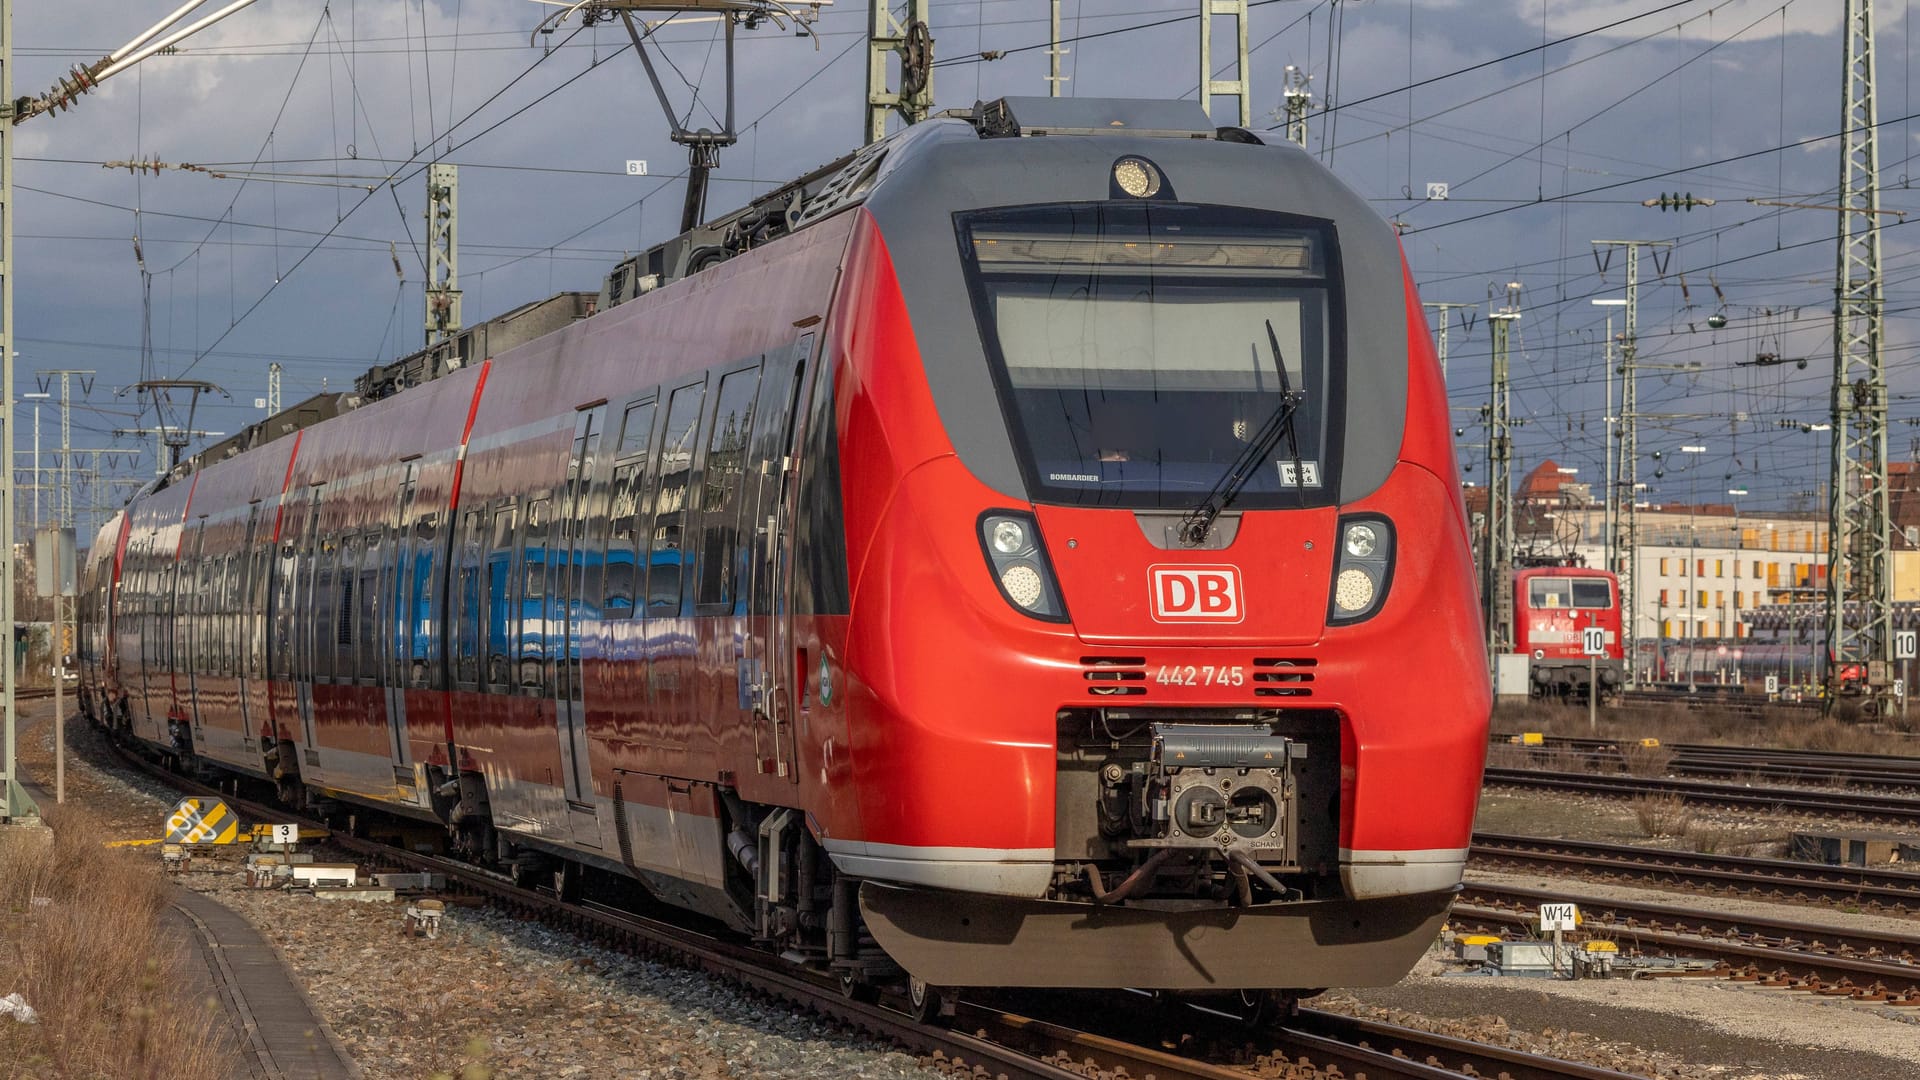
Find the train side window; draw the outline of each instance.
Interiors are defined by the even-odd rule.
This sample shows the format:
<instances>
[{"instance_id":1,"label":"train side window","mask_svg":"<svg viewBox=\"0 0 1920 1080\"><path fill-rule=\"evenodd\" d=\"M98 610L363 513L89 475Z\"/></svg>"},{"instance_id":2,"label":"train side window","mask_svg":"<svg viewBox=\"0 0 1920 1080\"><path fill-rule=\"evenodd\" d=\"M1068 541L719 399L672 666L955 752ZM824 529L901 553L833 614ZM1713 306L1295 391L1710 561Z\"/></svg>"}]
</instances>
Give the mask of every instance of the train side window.
<instances>
[{"instance_id":1,"label":"train side window","mask_svg":"<svg viewBox=\"0 0 1920 1080\"><path fill-rule=\"evenodd\" d=\"M646 512L643 501L648 474L648 460L656 409L654 401L649 400L627 408L611 485L609 536L603 560L602 611L605 618L626 618L634 615L641 532L640 519Z\"/></svg>"},{"instance_id":2,"label":"train side window","mask_svg":"<svg viewBox=\"0 0 1920 1080\"><path fill-rule=\"evenodd\" d=\"M190 671L202 674L206 669L206 653L203 614L209 579L208 565L206 559L197 557L188 566L184 586L178 598L179 609L183 614L181 621L182 640L184 647L183 666Z\"/></svg>"},{"instance_id":3,"label":"train side window","mask_svg":"<svg viewBox=\"0 0 1920 1080\"><path fill-rule=\"evenodd\" d=\"M202 561L206 569L207 583L201 599L201 636L205 672L216 675L226 675L226 655L225 626L227 574L225 556L208 556Z\"/></svg>"},{"instance_id":4,"label":"train side window","mask_svg":"<svg viewBox=\"0 0 1920 1080\"><path fill-rule=\"evenodd\" d=\"M430 688L439 682L439 661L434 636L439 621L434 614L439 576L436 572L438 515L426 514L414 526L411 562L412 583L408 592L412 606L408 672L410 684L417 688Z\"/></svg>"},{"instance_id":5,"label":"train side window","mask_svg":"<svg viewBox=\"0 0 1920 1080\"><path fill-rule=\"evenodd\" d=\"M190 596L185 598L191 612L191 667L196 673L211 674L214 668L215 651L212 631L214 622L214 592L217 587L216 574L217 565L215 559L202 555L197 559L198 567L197 581ZM205 543L204 526L199 541Z\"/></svg>"},{"instance_id":6,"label":"train side window","mask_svg":"<svg viewBox=\"0 0 1920 1080\"><path fill-rule=\"evenodd\" d=\"M294 578L289 584L289 594L296 602L290 611L303 611L308 615L294 623L291 633L293 641L293 670L297 679L310 680L315 674L318 661L314 657L315 635L319 632L320 610L326 605L317 599L329 595L326 591L317 587L318 568L321 561L320 510L321 486L314 486L308 489L302 523L304 553L295 565Z\"/></svg>"},{"instance_id":7,"label":"train side window","mask_svg":"<svg viewBox=\"0 0 1920 1080\"><path fill-rule=\"evenodd\" d=\"M683 579L685 508L704 390L704 383L680 387L671 398L659 454L658 482L648 562L648 609L651 616L672 616L680 612Z\"/></svg>"},{"instance_id":8,"label":"train side window","mask_svg":"<svg viewBox=\"0 0 1920 1080\"><path fill-rule=\"evenodd\" d=\"M230 570L227 557L223 555L208 558L210 583L205 602L203 622L206 632L209 672L225 676L228 672L227 609L227 594Z\"/></svg>"},{"instance_id":9,"label":"train side window","mask_svg":"<svg viewBox=\"0 0 1920 1080\"><path fill-rule=\"evenodd\" d=\"M454 635L453 646L454 680L464 686L474 686L479 682L478 647L480 632L480 573L485 515L480 511L468 511L461 529L457 569L454 581L450 618Z\"/></svg>"},{"instance_id":10,"label":"train side window","mask_svg":"<svg viewBox=\"0 0 1920 1080\"><path fill-rule=\"evenodd\" d=\"M485 676L490 687L503 688L508 684L510 676L509 664L511 643L517 632L518 617L513 604L513 573L515 509L510 503L501 505L494 512L490 542L485 554L486 561L483 579L484 603L479 607L486 620L483 638L486 655Z\"/></svg>"},{"instance_id":11,"label":"train side window","mask_svg":"<svg viewBox=\"0 0 1920 1080\"><path fill-rule=\"evenodd\" d=\"M615 457L624 460L644 453L651 447L655 405L655 399L649 396L646 400L630 405L625 411L622 430Z\"/></svg>"},{"instance_id":12,"label":"train side window","mask_svg":"<svg viewBox=\"0 0 1920 1080\"><path fill-rule=\"evenodd\" d=\"M544 685L543 670L549 647L547 628L560 623L565 613L555 610L557 606L548 583L552 550L549 543L551 499L544 497L528 503L522 534L520 602L518 606L521 622L518 641L516 683L523 688L534 689Z\"/></svg>"},{"instance_id":13,"label":"train side window","mask_svg":"<svg viewBox=\"0 0 1920 1080\"><path fill-rule=\"evenodd\" d=\"M797 510L794 568L794 604L798 614L847 614L851 607L834 401L833 360L825 354L817 366L808 408Z\"/></svg>"},{"instance_id":14,"label":"train side window","mask_svg":"<svg viewBox=\"0 0 1920 1080\"><path fill-rule=\"evenodd\" d=\"M358 680L376 679L381 672L380 643L379 580L391 546L383 529L376 528L365 534L360 570L356 613L355 648L353 673Z\"/></svg>"},{"instance_id":15,"label":"train side window","mask_svg":"<svg viewBox=\"0 0 1920 1080\"><path fill-rule=\"evenodd\" d=\"M197 673L210 675L218 672L219 664L218 617L220 581L220 563L219 558L203 554L199 560L199 582L191 600L195 614L193 633L195 656L194 668ZM202 543L207 542L203 534Z\"/></svg>"},{"instance_id":16,"label":"train side window","mask_svg":"<svg viewBox=\"0 0 1920 1080\"><path fill-rule=\"evenodd\" d=\"M224 556L221 615L222 669L224 674L236 677L241 675L239 629L240 608L239 597L243 564L231 553Z\"/></svg>"},{"instance_id":17,"label":"train side window","mask_svg":"<svg viewBox=\"0 0 1920 1080\"><path fill-rule=\"evenodd\" d=\"M160 630L158 643L160 667L171 670L175 667L175 628L178 622L176 603L176 582L182 576L181 565L178 561L169 561L164 565L161 578L160 610L158 620Z\"/></svg>"},{"instance_id":18,"label":"train side window","mask_svg":"<svg viewBox=\"0 0 1920 1080\"><path fill-rule=\"evenodd\" d=\"M333 671L336 678L351 680L356 674L355 635L357 613L358 573L363 551L363 540L358 534L347 537L342 543L336 578L338 589L338 609L332 646L335 654Z\"/></svg>"},{"instance_id":19,"label":"train side window","mask_svg":"<svg viewBox=\"0 0 1920 1080\"><path fill-rule=\"evenodd\" d=\"M315 679L330 678L333 670L332 662L337 611L336 582L339 544L334 539L317 540L317 556L314 561L313 583L308 604L314 615L309 653L311 668L310 675ZM311 524L318 531L317 520Z\"/></svg>"},{"instance_id":20,"label":"train side window","mask_svg":"<svg viewBox=\"0 0 1920 1080\"><path fill-rule=\"evenodd\" d=\"M738 542L739 493L742 487L752 429L752 411L760 374L758 366L728 373L720 381L707 439L707 449L702 468L702 482L700 552L696 563L699 579L695 605L717 614L731 608L739 574L734 560L740 546Z\"/></svg>"}]
</instances>

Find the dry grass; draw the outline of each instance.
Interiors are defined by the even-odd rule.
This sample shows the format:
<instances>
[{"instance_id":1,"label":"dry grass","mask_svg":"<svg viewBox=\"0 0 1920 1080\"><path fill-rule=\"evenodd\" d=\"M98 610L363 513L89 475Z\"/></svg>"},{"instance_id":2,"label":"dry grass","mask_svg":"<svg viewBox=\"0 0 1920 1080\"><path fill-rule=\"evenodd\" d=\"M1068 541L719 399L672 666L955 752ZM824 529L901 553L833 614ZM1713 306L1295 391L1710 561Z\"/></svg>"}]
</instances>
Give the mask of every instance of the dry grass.
<instances>
[{"instance_id":1,"label":"dry grass","mask_svg":"<svg viewBox=\"0 0 1920 1080\"><path fill-rule=\"evenodd\" d=\"M1743 854L1750 844L1739 830L1731 827L1714 825L1693 825L1688 836L1694 851L1703 854Z\"/></svg>"},{"instance_id":2,"label":"dry grass","mask_svg":"<svg viewBox=\"0 0 1920 1080\"><path fill-rule=\"evenodd\" d=\"M1600 710L1597 729L1589 729L1586 707L1554 702L1498 703L1493 712L1493 729L1497 732L1537 731L1549 735L1596 737L1633 743L1650 736L1665 744L1698 743L1791 749L1827 750L1867 754L1888 753L1886 733L1873 727L1821 716L1808 710L1784 709L1769 711L1758 718L1709 705L1694 709L1675 704L1623 705ZM1909 720L1920 727L1920 709ZM1898 718L1885 718L1889 726Z\"/></svg>"},{"instance_id":3,"label":"dry grass","mask_svg":"<svg viewBox=\"0 0 1920 1080\"><path fill-rule=\"evenodd\" d=\"M1622 747L1620 755L1625 769L1630 775L1648 777L1665 776L1675 756L1675 751L1666 745L1647 746L1632 742Z\"/></svg>"},{"instance_id":4,"label":"dry grass","mask_svg":"<svg viewBox=\"0 0 1920 1080\"><path fill-rule=\"evenodd\" d=\"M1630 803L1630 808L1644 835L1650 838L1687 836L1693 824L1693 814L1683 798L1672 793L1654 794L1649 793L1636 796Z\"/></svg>"},{"instance_id":5,"label":"dry grass","mask_svg":"<svg viewBox=\"0 0 1920 1080\"><path fill-rule=\"evenodd\" d=\"M84 812L69 807L49 814L51 841L23 830L0 834L0 990L21 993L40 1016L33 1026L0 1019L0 1076L83 1080L133 1078L140 1080L184 1080L231 1075L234 1060L217 1004L175 991L186 955L183 945L160 926L168 889L155 858L103 849L104 829Z\"/></svg>"}]
</instances>

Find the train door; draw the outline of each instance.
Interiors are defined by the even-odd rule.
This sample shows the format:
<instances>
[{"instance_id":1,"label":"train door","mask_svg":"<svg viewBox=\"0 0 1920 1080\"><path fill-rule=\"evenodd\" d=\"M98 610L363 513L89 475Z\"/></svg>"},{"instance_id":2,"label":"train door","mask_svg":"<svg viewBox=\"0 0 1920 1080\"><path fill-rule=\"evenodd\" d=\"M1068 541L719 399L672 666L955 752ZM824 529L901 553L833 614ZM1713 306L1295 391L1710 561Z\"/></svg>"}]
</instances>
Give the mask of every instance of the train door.
<instances>
[{"instance_id":1,"label":"train door","mask_svg":"<svg viewBox=\"0 0 1920 1080\"><path fill-rule=\"evenodd\" d=\"M562 769L571 832L576 842L598 847L601 843L589 756L581 653L585 630L599 622L598 604L582 603L599 592L606 511L598 506L601 496L598 461L607 408L602 403L579 410L563 498L551 543L549 566L552 597L549 618L560 623L547 635Z\"/></svg>"},{"instance_id":2,"label":"train door","mask_svg":"<svg viewBox=\"0 0 1920 1080\"><path fill-rule=\"evenodd\" d=\"M123 594L132 600L116 624L116 630L122 633L119 654L124 658L137 655L138 663L130 665L138 680L138 700L142 703L143 719L151 722L153 673L158 638L153 621L158 602L156 594L157 575L153 567L151 533L130 540L123 574L128 576L132 586ZM129 666L122 662L123 689L127 694L128 721L132 722L134 693L127 689L135 679L126 675ZM131 511L127 528L132 529Z\"/></svg>"},{"instance_id":3,"label":"train door","mask_svg":"<svg viewBox=\"0 0 1920 1080\"><path fill-rule=\"evenodd\" d=\"M264 567L257 550L261 521L260 502L256 500L249 504L244 545L233 566L240 579L234 584L234 605L232 609L234 648L232 664L236 679L237 708L240 721L241 746L259 745L255 735L254 716L265 716L267 710L253 683L259 674L257 669L258 627L255 614L263 607L259 583Z\"/></svg>"},{"instance_id":4,"label":"train door","mask_svg":"<svg viewBox=\"0 0 1920 1080\"><path fill-rule=\"evenodd\" d=\"M174 653L176 704L182 719L190 725L196 750L204 748L205 738L198 705L199 673L208 654L208 593L211 585L208 559L202 555L207 523L203 517L193 525L181 548L179 586L176 590L175 617L176 643Z\"/></svg>"},{"instance_id":5,"label":"train door","mask_svg":"<svg viewBox=\"0 0 1920 1080\"><path fill-rule=\"evenodd\" d=\"M794 465L792 438L800 386L815 338L808 333L783 360L776 354L768 358L755 412L753 459L760 462L743 506L741 527L748 554L746 564L749 581L741 583L751 617L742 660L742 707L751 709L756 756L764 764L771 757L773 772L793 783L799 782L794 760L793 705L782 658L792 655L791 624L784 602L784 538L791 532Z\"/></svg>"},{"instance_id":6,"label":"train door","mask_svg":"<svg viewBox=\"0 0 1920 1080\"><path fill-rule=\"evenodd\" d=\"M406 691L410 675L412 615L419 598L417 575L412 572L414 542L410 525L418 478L418 460L404 462L390 544L380 546L383 557L379 570L379 613L375 620L374 640L364 644L375 651L388 729L389 748L395 781L406 786L414 785L414 771L407 732Z\"/></svg>"},{"instance_id":7,"label":"train door","mask_svg":"<svg viewBox=\"0 0 1920 1080\"><path fill-rule=\"evenodd\" d=\"M323 641L330 642L330 637L323 637L320 627L324 609L331 614L332 590L321 591L322 584L331 586L331 574L323 576L319 565L323 557L331 561L331 545L322 543L320 507L323 484L309 487L304 524L304 555L298 565L300 580L296 583L301 597L292 608L295 612L304 610L306 617L293 619L293 634L297 659L295 685L296 703L304 750L303 766L319 766L319 760L314 703L314 690L318 674L318 654Z\"/></svg>"}]
</instances>

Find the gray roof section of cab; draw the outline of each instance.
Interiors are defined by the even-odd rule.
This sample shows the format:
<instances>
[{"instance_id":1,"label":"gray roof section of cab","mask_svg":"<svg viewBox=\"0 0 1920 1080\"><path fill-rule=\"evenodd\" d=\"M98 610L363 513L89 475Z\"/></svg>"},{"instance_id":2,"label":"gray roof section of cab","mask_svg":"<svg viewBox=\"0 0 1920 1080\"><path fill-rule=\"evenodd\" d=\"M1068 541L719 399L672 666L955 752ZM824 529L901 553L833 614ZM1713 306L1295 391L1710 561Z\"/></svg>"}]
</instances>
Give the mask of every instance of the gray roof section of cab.
<instances>
[{"instance_id":1,"label":"gray roof section of cab","mask_svg":"<svg viewBox=\"0 0 1920 1080\"><path fill-rule=\"evenodd\" d=\"M1331 220L1338 238L1346 299L1347 383L1339 503L1352 503L1379 488L1397 462L1406 420L1408 340L1402 261L1392 229L1358 196L1308 155L1289 144L1264 146L1205 139L1149 138L1121 135L980 139L965 121L936 119L903 132L866 206L879 224L896 270L940 416L962 461L986 484L1019 502L1029 498L987 363L962 269L953 215L979 208L1109 199L1112 164L1121 156L1138 155L1158 165L1179 201L1270 210Z\"/></svg>"},{"instance_id":2,"label":"gray roof section of cab","mask_svg":"<svg viewBox=\"0 0 1920 1080\"><path fill-rule=\"evenodd\" d=\"M1023 97L1005 97L999 101L1023 131L1100 131L1110 133L1125 131L1187 132L1213 134L1217 129L1197 101L1146 99Z\"/></svg>"}]
</instances>

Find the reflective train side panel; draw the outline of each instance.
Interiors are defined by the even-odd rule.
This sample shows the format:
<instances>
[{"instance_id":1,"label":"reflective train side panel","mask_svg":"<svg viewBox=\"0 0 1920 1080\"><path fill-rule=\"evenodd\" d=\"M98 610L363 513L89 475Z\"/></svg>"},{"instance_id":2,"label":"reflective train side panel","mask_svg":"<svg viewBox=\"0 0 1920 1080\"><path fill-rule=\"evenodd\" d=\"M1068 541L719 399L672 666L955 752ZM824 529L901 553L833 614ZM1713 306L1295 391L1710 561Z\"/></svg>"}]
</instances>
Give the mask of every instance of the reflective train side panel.
<instances>
[{"instance_id":1,"label":"reflective train side panel","mask_svg":"<svg viewBox=\"0 0 1920 1080\"><path fill-rule=\"evenodd\" d=\"M444 826L450 847L553 888L639 891L711 915L855 986L909 975L926 983L1298 990L1395 981L1432 939L1464 866L1491 702L1443 386L1392 230L1304 153L1209 124L1190 103L1018 100L914 126L704 235L735 244L691 273L559 329L222 460L198 462L137 499L101 536L122 554L88 558L84 677L95 718L180 759L276 783L283 797L328 813L366 805Z\"/></svg>"}]
</instances>

